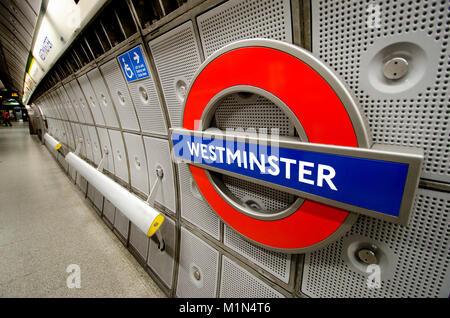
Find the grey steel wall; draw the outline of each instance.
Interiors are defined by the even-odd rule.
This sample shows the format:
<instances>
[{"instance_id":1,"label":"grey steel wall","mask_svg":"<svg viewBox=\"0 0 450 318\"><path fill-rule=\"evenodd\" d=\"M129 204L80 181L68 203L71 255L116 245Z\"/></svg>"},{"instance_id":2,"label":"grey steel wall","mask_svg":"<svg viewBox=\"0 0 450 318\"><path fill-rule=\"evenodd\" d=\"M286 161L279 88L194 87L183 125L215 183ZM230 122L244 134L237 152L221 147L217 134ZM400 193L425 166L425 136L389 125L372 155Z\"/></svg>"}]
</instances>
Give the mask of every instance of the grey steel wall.
<instances>
[{"instance_id":1,"label":"grey steel wall","mask_svg":"<svg viewBox=\"0 0 450 318\"><path fill-rule=\"evenodd\" d=\"M155 204L167 217L162 229L166 245L164 251L158 250L158 242L143 235L109 202L66 165L60 153L55 153L57 159L107 223L168 295L182 297L365 297L408 296L447 297L449 290L449 172L448 147L449 143L448 56L442 49L448 46L448 12L450 8L447 1L413 2L378 1L378 8L382 14L379 29L371 30L366 22L372 12L369 8L373 1L348 2L284 0L277 1L246 0L214 1L189 1L151 25L139 23L142 13L127 0L137 31L49 89L35 101L42 109L47 119L50 134L64 143L64 151L73 150L79 140L83 140L80 156L95 166L104 155L108 158L103 172L145 200L156 180L156 168L163 168L164 176ZM168 138L168 128L181 126L184 93L200 63L214 51L235 40L258 37L275 39L295 44L310 50L337 72L355 92L369 121L372 133L377 143L409 145L424 148L426 160L411 223L405 227L361 216L351 230L340 240L321 250L304 255L291 255L267 250L248 241L222 222L202 197L185 164L174 165L170 159L171 144ZM399 92L385 85L380 89L371 87L366 73L383 66L372 63L369 55L390 45L401 45L406 42L415 44L412 55L421 49L427 53L431 67L423 78L417 80L418 89ZM241 104L232 98L219 108L216 120L223 128L236 126L273 127L275 118L280 118L280 109L259 99L251 106L255 110L265 108L255 120L243 109L240 117L230 121L226 111L231 107L240 109ZM356 265L358 261L348 250L367 245L377 247L384 258L381 289L367 288L367 274ZM138 45L142 45L151 73L149 78L131 83L126 83L116 56ZM272 191L269 196L264 188L257 188L257 199L268 206L280 204ZM228 180L228 187L238 192L255 196L252 186ZM292 125L282 120L274 124L289 135L293 133ZM420 16L425 13L433 22L424 22Z\"/></svg>"}]
</instances>

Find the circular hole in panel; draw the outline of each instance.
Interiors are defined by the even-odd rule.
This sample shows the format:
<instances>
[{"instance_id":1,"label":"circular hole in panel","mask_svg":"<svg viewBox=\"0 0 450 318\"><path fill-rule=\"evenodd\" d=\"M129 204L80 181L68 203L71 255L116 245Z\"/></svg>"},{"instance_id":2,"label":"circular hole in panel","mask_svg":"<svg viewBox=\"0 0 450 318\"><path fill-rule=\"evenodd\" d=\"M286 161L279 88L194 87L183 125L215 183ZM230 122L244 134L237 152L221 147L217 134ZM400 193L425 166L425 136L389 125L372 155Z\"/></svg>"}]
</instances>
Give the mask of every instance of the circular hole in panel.
<instances>
[{"instance_id":1,"label":"circular hole in panel","mask_svg":"<svg viewBox=\"0 0 450 318\"><path fill-rule=\"evenodd\" d=\"M343 239L343 247L341 256L347 266L356 272L366 276L372 273L367 271L369 265L374 265L379 266L382 281L392 278L393 273L397 259L396 255L391 250L388 246L371 238L358 235L351 235Z\"/></svg>"},{"instance_id":2,"label":"circular hole in panel","mask_svg":"<svg viewBox=\"0 0 450 318\"><path fill-rule=\"evenodd\" d=\"M263 97L259 91L251 91L243 90L229 93L226 92L209 107L204 115L204 126L207 130L218 129L222 131L232 130L233 132L253 135L257 134L273 136L277 135L307 142L307 137L297 119L293 119L286 105L280 105L280 101L266 93ZM265 220L272 220L284 218L294 212L300 207L304 200L294 195L281 190L259 184L239 178L212 171L207 171L207 175L216 190L229 204L242 213L253 218Z\"/></svg>"},{"instance_id":3,"label":"circular hole in panel","mask_svg":"<svg viewBox=\"0 0 450 318\"><path fill-rule=\"evenodd\" d=\"M125 105L125 98L121 92L119 90L117 93L119 100L119 102L123 105Z\"/></svg>"},{"instance_id":4,"label":"circular hole in panel","mask_svg":"<svg viewBox=\"0 0 450 318\"><path fill-rule=\"evenodd\" d=\"M140 86L138 90L139 90L141 100L143 101L141 102L148 103L149 98L148 95L148 94L144 87Z\"/></svg>"},{"instance_id":5,"label":"circular hole in panel","mask_svg":"<svg viewBox=\"0 0 450 318\"><path fill-rule=\"evenodd\" d=\"M136 156L134 157L135 161L135 164L137 169L140 169L141 165L141 163L138 157Z\"/></svg>"},{"instance_id":6,"label":"circular hole in panel","mask_svg":"<svg viewBox=\"0 0 450 318\"><path fill-rule=\"evenodd\" d=\"M175 89L176 95L179 101L182 102L183 102L186 96L188 87L187 82L183 79L177 79L175 85Z\"/></svg>"},{"instance_id":7,"label":"circular hole in panel","mask_svg":"<svg viewBox=\"0 0 450 318\"><path fill-rule=\"evenodd\" d=\"M106 97L102 92L100 96L102 100L104 106L107 106L108 102L107 104L107 100Z\"/></svg>"},{"instance_id":8,"label":"circular hole in panel","mask_svg":"<svg viewBox=\"0 0 450 318\"><path fill-rule=\"evenodd\" d=\"M90 99L92 107L94 107L95 109L96 104L92 96L90 96Z\"/></svg>"}]
</instances>

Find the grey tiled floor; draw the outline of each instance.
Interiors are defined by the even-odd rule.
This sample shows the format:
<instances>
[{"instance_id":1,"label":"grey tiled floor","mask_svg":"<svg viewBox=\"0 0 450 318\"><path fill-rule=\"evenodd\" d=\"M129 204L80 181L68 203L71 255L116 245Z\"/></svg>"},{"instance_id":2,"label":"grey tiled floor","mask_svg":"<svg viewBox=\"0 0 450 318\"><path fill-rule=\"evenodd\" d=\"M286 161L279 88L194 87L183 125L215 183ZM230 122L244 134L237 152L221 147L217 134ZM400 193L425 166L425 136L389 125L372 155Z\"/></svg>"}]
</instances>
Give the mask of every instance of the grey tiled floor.
<instances>
[{"instance_id":1,"label":"grey tiled floor","mask_svg":"<svg viewBox=\"0 0 450 318\"><path fill-rule=\"evenodd\" d=\"M45 147L41 145L36 136L29 136L28 123L14 123L12 127L0 127L0 297L165 297L163 293L111 231L96 214L81 194L70 181ZM80 265L81 275L81 289L68 289L66 282L69 275L65 270L70 263Z\"/></svg>"}]
</instances>

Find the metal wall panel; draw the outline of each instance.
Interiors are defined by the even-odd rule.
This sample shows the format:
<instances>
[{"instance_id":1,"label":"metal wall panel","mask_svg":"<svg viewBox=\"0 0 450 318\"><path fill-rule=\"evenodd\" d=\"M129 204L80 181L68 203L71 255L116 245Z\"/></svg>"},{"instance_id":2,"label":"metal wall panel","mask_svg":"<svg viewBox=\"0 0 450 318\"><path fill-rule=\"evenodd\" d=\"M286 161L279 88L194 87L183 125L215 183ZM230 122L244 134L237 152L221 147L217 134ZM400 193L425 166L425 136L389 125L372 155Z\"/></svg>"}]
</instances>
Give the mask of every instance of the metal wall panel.
<instances>
[{"instance_id":1,"label":"metal wall panel","mask_svg":"<svg viewBox=\"0 0 450 318\"><path fill-rule=\"evenodd\" d=\"M312 1L312 35L313 53L330 66L340 75L355 93L364 111L370 126L374 142L379 143L418 147L425 150L425 158L421 177L450 183L450 165L449 156L445 149L450 149L450 140L449 136L450 122L444 114L449 112L450 99L447 80L450 73L450 69L442 66L450 64L450 56L448 52L448 31L449 16L441 13L450 11L449 1L405 1L399 6L398 2L390 0L376 3L367 1L342 2ZM384 64L394 57L406 58L407 64L406 73L403 77L391 80L384 75ZM385 18L385 13L392 13L390 18Z\"/></svg>"},{"instance_id":2,"label":"metal wall panel","mask_svg":"<svg viewBox=\"0 0 450 318\"><path fill-rule=\"evenodd\" d=\"M123 133L125 142L127 148L129 165L130 165L130 172L131 186L137 189L146 194L150 193L149 192L149 187L147 165L147 161L143 143L142 137L143 136L129 133Z\"/></svg>"},{"instance_id":3,"label":"metal wall panel","mask_svg":"<svg viewBox=\"0 0 450 318\"><path fill-rule=\"evenodd\" d=\"M163 135L167 135L167 127L165 118L163 114L162 105L156 90L155 85L152 74L150 77L142 80L132 82L127 84L139 119L141 129L143 132Z\"/></svg>"},{"instance_id":4,"label":"metal wall panel","mask_svg":"<svg viewBox=\"0 0 450 318\"><path fill-rule=\"evenodd\" d=\"M106 126L110 127L119 128L119 124L116 113L114 103L113 103L100 71L96 68L87 73L87 76L91 84L102 112L106 123Z\"/></svg>"},{"instance_id":5,"label":"metal wall panel","mask_svg":"<svg viewBox=\"0 0 450 318\"><path fill-rule=\"evenodd\" d=\"M69 120L77 122L79 121L77 116L67 95L66 91L65 91L63 85L56 90L56 91L61 101L62 105L66 112Z\"/></svg>"},{"instance_id":6,"label":"metal wall panel","mask_svg":"<svg viewBox=\"0 0 450 318\"><path fill-rule=\"evenodd\" d=\"M171 127L181 127L182 123L183 102L190 83L201 62L198 46L194 34L192 22L188 21L172 30L150 41L149 44L161 83L168 110Z\"/></svg>"},{"instance_id":7,"label":"metal wall panel","mask_svg":"<svg viewBox=\"0 0 450 318\"><path fill-rule=\"evenodd\" d=\"M86 156L89 160L93 161L94 157L93 156L93 149L92 142L90 136L89 129L88 131L88 126L84 125L79 125L81 129L83 135L86 152Z\"/></svg>"},{"instance_id":8,"label":"metal wall panel","mask_svg":"<svg viewBox=\"0 0 450 318\"><path fill-rule=\"evenodd\" d=\"M447 298L450 292L450 257L449 253L450 239L450 215L448 211L450 204L449 194L441 192L419 189L410 223L407 227L378 220L362 215L346 235L338 241L323 249L305 255L303 279L301 290L304 294L313 297L414 297L443 297ZM381 273L381 288L370 288L367 283L368 277L372 272L366 273L367 265L358 263L351 252L367 246L375 246Z\"/></svg>"},{"instance_id":9,"label":"metal wall panel","mask_svg":"<svg viewBox=\"0 0 450 318\"><path fill-rule=\"evenodd\" d=\"M170 219L166 217L163 224L161 226L158 231L160 231L164 241L164 249L161 251L158 247L158 243L155 237L150 238L147 264L170 289L172 286L174 263L176 246L176 236L175 238L176 230L175 223Z\"/></svg>"},{"instance_id":10,"label":"metal wall panel","mask_svg":"<svg viewBox=\"0 0 450 318\"><path fill-rule=\"evenodd\" d=\"M291 6L289 0L271 1L249 0L230 0L221 5L216 7L197 17L200 35L205 58L211 55L215 51L230 43L243 39L262 38L273 39L282 41L292 43Z\"/></svg>"},{"instance_id":11,"label":"metal wall panel","mask_svg":"<svg viewBox=\"0 0 450 318\"><path fill-rule=\"evenodd\" d=\"M182 163L178 164L178 168L180 187L180 199L181 203L180 205L182 218L185 219L210 235L219 240L220 230L220 219L204 199L193 178L187 164Z\"/></svg>"},{"instance_id":12,"label":"metal wall panel","mask_svg":"<svg viewBox=\"0 0 450 318\"><path fill-rule=\"evenodd\" d=\"M103 200L104 198L102 194L96 189L94 197L94 201L93 201L95 206L97 207L98 211L97 211L99 215L102 215L103 207Z\"/></svg>"},{"instance_id":13,"label":"metal wall panel","mask_svg":"<svg viewBox=\"0 0 450 318\"><path fill-rule=\"evenodd\" d=\"M84 123L86 123L85 117L82 108L81 110L81 105L79 102L78 98L76 98L75 93L74 93L71 85L66 83L63 87L73 107L73 109L79 122Z\"/></svg>"},{"instance_id":14,"label":"metal wall panel","mask_svg":"<svg viewBox=\"0 0 450 318\"><path fill-rule=\"evenodd\" d=\"M126 153L122 137L122 133L120 131L108 129L108 134L109 132L111 142L112 150L112 154L114 158L115 175L121 179L125 182L129 182L128 174L127 153Z\"/></svg>"},{"instance_id":15,"label":"metal wall panel","mask_svg":"<svg viewBox=\"0 0 450 318\"><path fill-rule=\"evenodd\" d=\"M291 255L278 252L270 251L247 240L229 226L225 225L224 228L224 244L236 252L243 256L252 263L260 267L287 284L289 283L291 264Z\"/></svg>"},{"instance_id":16,"label":"metal wall panel","mask_svg":"<svg viewBox=\"0 0 450 318\"><path fill-rule=\"evenodd\" d=\"M102 153L101 146L97 133L96 128L92 126L86 126L89 134L92 146L93 160L93 162L97 165L99 164L102 157Z\"/></svg>"},{"instance_id":17,"label":"metal wall panel","mask_svg":"<svg viewBox=\"0 0 450 318\"><path fill-rule=\"evenodd\" d=\"M86 194L87 188L87 182L81 175L77 173L76 182L76 183L80 189L83 194Z\"/></svg>"},{"instance_id":18,"label":"metal wall panel","mask_svg":"<svg viewBox=\"0 0 450 318\"><path fill-rule=\"evenodd\" d=\"M93 89L86 74L84 74L78 78L78 81L86 99L85 100L81 99L82 107L85 106L89 107L94 118L95 124L100 125L105 125L105 121L98 101L96 97Z\"/></svg>"},{"instance_id":19,"label":"metal wall panel","mask_svg":"<svg viewBox=\"0 0 450 318\"><path fill-rule=\"evenodd\" d=\"M67 143L68 145L71 149L75 149L75 145L74 143L75 139L69 122L64 122L65 132L66 130L67 136Z\"/></svg>"},{"instance_id":20,"label":"metal wall panel","mask_svg":"<svg viewBox=\"0 0 450 318\"><path fill-rule=\"evenodd\" d=\"M109 137L108 131L104 128L97 127L98 136L100 140L100 144L102 152L102 158L104 157L106 158L106 162L104 164L104 168L105 170L111 172L109 173L115 174L114 160L114 156L111 144Z\"/></svg>"},{"instance_id":21,"label":"metal wall panel","mask_svg":"<svg viewBox=\"0 0 450 318\"><path fill-rule=\"evenodd\" d=\"M122 128L136 131L140 131L140 129L133 103L124 80L122 72L116 59L112 59L112 60L102 65L100 69L110 92L116 108Z\"/></svg>"},{"instance_id":22,"label":"metal wall panel","mask_svg":"<svg viewBox=\"0 0 450 318\"><path fill-rule=\"evenodd\" d=\"M128 239L129 227L130 223L128 219L120 210L116 209L115 217L114 222L114 227L123 237L126 241Z\"/></svg>"},{"instance_id":23,"label":"metal wall panel","mask_svg":"<svg viewBox=\"0 0 450 318\"><path fill-rule=\"evenodd\" d=\"M76 147L80 141L85 141L84 140L84 136L82 134L78 124L74 123L71 123L72 128L73 132L76 137L75 142ZM80 154L82 157L86 157L86 144L87 143L83 142L81 144L80 150Z\"/></svg>"},{"instance_id":24,"label":"metal wall panel","mask_svg":"<svg viewBox=\"0 0 450 318\"><path fill-rule=\"evenodd\" d=\"M209 245L182 227L181 230L181 239L178 277L176 295L182 298L211 298L216 297L218 270L219 253Z\"/></svg>"},{"instance_id":25,"label":"metal wall panel","mask_svg":"<svg viewBox=\"0 0 450 318\"><path fill-rule=\"evenodd\" d=\"M69 84L72 89L73 93L73 98L72 102L75 104L77 102L84 116L85 122L89 124L93 124L94 122L91 112L84 95L79 84L76 80L72 80Z\"/></svg>"},{"instance_id":26,"label":"metal wall panel","mask_svg":"<svg viewBox=\"0 0 450 318\"><path fill-rule=\"evenodd\" d=\"M132 245L142 258L145 262L147 259L149 241L149 237L132 223L131 222L130 227L129 243Z\"/></svg>"},{"instance_id":27,"label":"metal wall panel","mask_svg":"<svg viewBox=\"0 0 450 318\"><path fill-rule=\"evenodd\" d=\"M114 224L114 222L116 210L114 206L110 201L105 198L104 201L103 214L106 219L112 224Z\"/></svg>"},{"instance_id":28,"label":"metal wall panel","mask_svg":"<svg viewBox=\"0 0 450 318\"><path fill-rule=\"evenodd\" d=\"M172 165L169 146L169 142L164 139L149 137L144 137L144 141L148 162L147 167L148 167L150 190L157 180L156 168L162 168L164 173L161 184L154 200L167 208L172 212L176 212L175 193L174 177L172 169Z\"/></svg>"},{"instance_id":29,"label":"metal wall panel","mask_svg":"<svg viewBox=\"0 0 450 318\"><path fill-rule=\"evenodd\" d=\"M224 255L222 258L222 266L220 288L220 298L283 298L285 297L280 293L239 265Z\"/></svg>"}]
</instances>

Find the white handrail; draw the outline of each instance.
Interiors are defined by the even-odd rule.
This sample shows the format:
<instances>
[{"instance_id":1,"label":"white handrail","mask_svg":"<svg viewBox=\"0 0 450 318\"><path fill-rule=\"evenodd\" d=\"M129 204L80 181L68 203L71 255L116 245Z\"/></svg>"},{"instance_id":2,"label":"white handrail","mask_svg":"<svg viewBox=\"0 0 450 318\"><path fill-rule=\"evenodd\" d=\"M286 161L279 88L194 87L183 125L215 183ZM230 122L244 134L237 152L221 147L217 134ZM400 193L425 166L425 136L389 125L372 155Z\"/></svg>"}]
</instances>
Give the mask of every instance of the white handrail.
<instances>
[{"instance_id":1,"label":"white handrail","mask_svg":"<svg viewBox=\"0 0 450 318\"><path fill-rule=\"evenodd\" d=\"M164 216L159 212L148 204L111 179L79 157L70 151L65 158L69 165L71 166L87 180L87 182L93 186L118 209L134 224L149 237L153 235L158 229L164 220Z\"/></svg>"}]
</instances>

